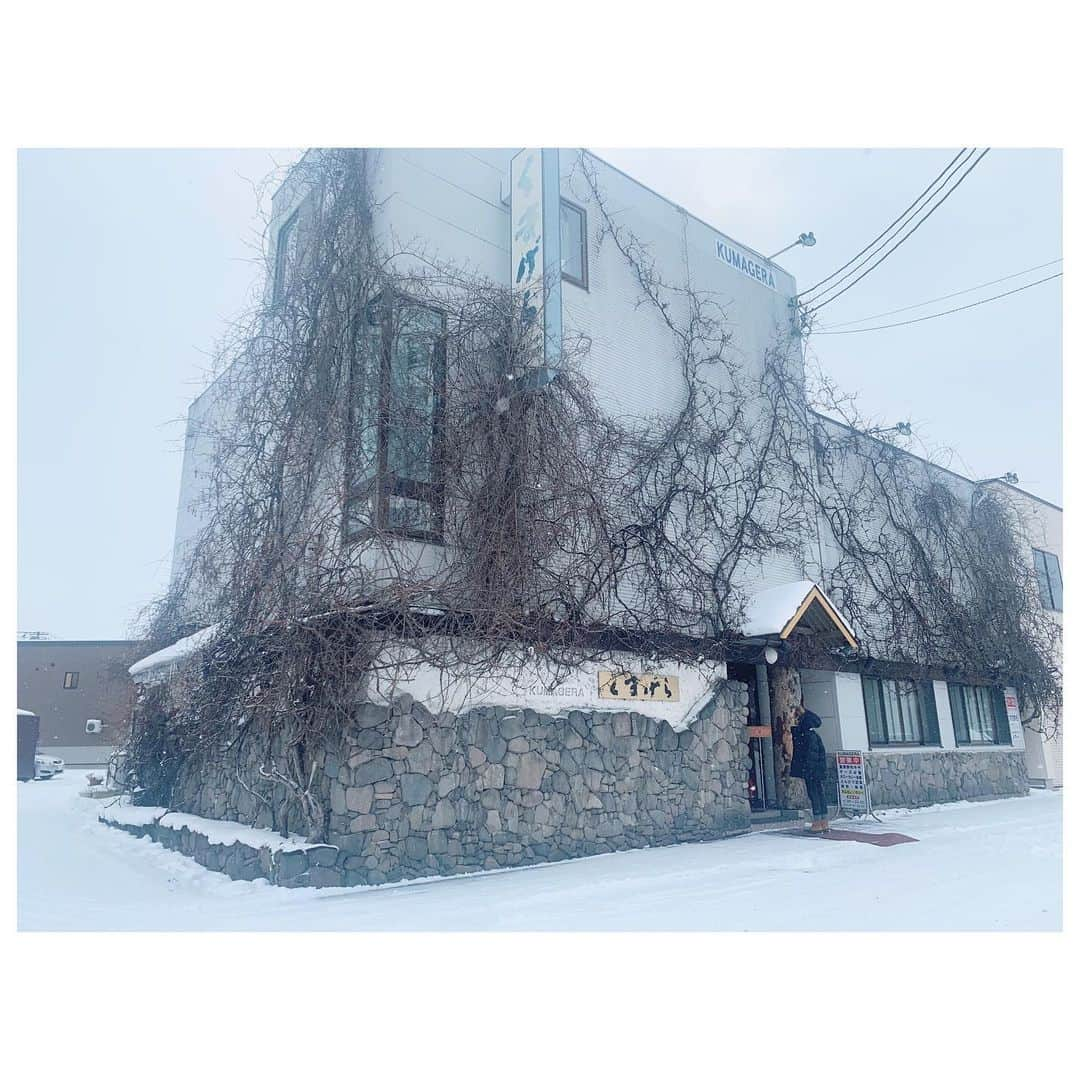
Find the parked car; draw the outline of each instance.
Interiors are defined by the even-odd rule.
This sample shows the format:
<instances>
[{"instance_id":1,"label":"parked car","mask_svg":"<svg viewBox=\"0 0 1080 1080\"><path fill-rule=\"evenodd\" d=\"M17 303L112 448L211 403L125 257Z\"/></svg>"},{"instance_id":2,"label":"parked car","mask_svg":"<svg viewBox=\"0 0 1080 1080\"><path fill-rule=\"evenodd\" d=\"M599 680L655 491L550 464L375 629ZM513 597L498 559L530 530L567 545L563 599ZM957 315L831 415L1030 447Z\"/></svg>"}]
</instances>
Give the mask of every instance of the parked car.
<instances>
[{"instance_id":1,"label":"parked car","mask_svg":"<svg viewBox=\"0 0 1080 1080\"><path fill-rule=\"evenodd\" d=\"M36 756L43 759L49 763L54 774L63 773L65 764L61 758L45 754L40 754Z\"/></svg>"},{"instance_id":2,"label":"parked car","mask_svg":"<svg viewBox=\"0 0 1080 1080\"><path fill-rule=\"evenodd\" d=\"M38 754L35 758L35 780L43 780L52 778L56 774L56 770L53 764L54 759Z\"/></svg>"}]
</instances>

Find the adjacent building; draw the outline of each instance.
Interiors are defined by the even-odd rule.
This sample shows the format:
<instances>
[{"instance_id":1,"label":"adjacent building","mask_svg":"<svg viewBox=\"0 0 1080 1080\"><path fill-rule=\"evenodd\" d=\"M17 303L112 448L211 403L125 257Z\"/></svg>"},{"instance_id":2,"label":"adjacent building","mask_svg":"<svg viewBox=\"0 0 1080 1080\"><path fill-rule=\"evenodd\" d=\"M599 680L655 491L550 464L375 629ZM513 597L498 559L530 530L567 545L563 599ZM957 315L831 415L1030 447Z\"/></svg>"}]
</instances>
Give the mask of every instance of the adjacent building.
<instances>
[{"instance_id":1,"label":"adjacent building","mask_svg":"<svg viewBox=\"0 0 1080 1080\"><path fill-rule=\"evenodd\" d=\"M71 641L45 639L17 641L17 672L18 706L35 714L39 719L38 751L60 757L69 765L103 765L128 728L133 700L133 688L126 669L146 651L140 642L127 640Z\"/></svg>"},{"instance_id":2,"label":"adjacent building","mask_svg":"<svg viewBox=\"0 0 1080 1080\"><path fill-rule=\"evenodd\" d=\"M1010 494L1020 509L1026 525L1025 541L1029 546L1039 585L1040 600L1044 609L1051 613L1060 628L1063 623L1063 511L1061 507L1016 488L1010 488ZM1030 719L1034 722L1025 728L1026 761L1029 780L1033 786L1059 788L1063 786L1063 714Z\"/></svg>"}]
</instances>

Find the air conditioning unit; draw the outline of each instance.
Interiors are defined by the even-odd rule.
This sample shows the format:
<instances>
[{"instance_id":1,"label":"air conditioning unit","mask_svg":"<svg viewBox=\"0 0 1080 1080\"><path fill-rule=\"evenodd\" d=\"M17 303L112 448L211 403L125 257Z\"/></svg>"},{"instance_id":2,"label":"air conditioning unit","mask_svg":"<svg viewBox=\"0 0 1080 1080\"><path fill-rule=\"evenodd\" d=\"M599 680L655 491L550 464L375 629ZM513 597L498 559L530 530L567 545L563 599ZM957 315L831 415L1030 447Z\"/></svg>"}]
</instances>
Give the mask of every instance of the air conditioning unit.
<instances>
[{"instance_id":1,"label":"air conditioning unit","mask_svg":"<svg viewBox=\"0 0 1080 1080\"><path fill-rule=\"evenodd\" d=\"M100 734L103 726L101 721L97 719L87 719L85 726L85 730L87 734L94 735Z\"/></svg>"}]
</instances>

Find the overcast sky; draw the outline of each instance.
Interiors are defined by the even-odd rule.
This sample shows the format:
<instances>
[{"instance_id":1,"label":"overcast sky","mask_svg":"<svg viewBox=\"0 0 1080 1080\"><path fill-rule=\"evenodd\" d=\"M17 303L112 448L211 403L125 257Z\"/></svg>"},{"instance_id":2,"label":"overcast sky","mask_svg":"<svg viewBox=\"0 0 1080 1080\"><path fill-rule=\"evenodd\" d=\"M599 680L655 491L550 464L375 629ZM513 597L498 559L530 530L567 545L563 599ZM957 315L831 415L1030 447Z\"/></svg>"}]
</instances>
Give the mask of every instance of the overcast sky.
<instances>
[{"instance_id":1,"label":"overcast sky","mask_svg":"<svg viewBox=\"0 0 1080 1080\"><path fill-rule=\"evenodd\" d=\"M19 627L71 638L122 638L142 606L165 587L169 572L186 406L203 384L212 345L251 294L260 270L255 254L263 227L253 185L290 156L287 151L133 151L24 151L19 158ZM954 448L953 468L977 478L1017 471L1023 487L1053 502L1061 502L1061 289L1059 280L958 314L880 332L812 337L810 348L825 369L884 421L911 420L926 449ZM868 243L925 188L956 150L816 151L600 150L602 156L748 246L769 256L809 229L818 236L815 248L793 250L779 260L805 288L833 271ZM929 300L1058 259L1061 253L1061 157L1057 151L992 151L909 242L820 315L821 328ZM1059 265L880 322L914 318L1001 292L1062 269Z\"/></svg>"}]
</instances>

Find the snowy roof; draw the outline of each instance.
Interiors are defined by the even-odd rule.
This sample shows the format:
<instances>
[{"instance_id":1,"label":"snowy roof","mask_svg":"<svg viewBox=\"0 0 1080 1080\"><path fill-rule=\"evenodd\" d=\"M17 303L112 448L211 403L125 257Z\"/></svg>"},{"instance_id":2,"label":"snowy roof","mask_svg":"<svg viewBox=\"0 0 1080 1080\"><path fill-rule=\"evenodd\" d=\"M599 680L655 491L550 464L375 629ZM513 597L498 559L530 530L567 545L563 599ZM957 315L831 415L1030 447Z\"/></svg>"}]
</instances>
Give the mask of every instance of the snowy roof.
<instances>
[{"instance_id":1,"label":"snowy roof","mask_svg":"<svg viewBox=\"0 0 1080 1080\"><path fill-rule=\"evenodd\" d=\"M17 716L34 716L38 715L31 711L17 708Z\"/></svg>"},{"instance_id":2,"label":"snowy roof","mask_svg":"<svg viewBox=\"0 0 1080 1080\"><path fill-rule=\"evenodd\" d=\"M748 601L743 633L746 637L762 637L777 636L784 640L814 607L819 608L827 619L847 640L852 647L856 646L855 636L851 627L817 584L807 579L766 589L751 596ZM823 621L810 619L811 624L818 623L815 629L829 628Z\"/></svg>"},{"instance_id":3,"label":"snowy roof","mask_svg":"<svg viewBox=\"0 0 1080 1080\"><path fill-rule=\"evenodd\" d=\"M144 674L168 665L173 665L190 656L208 644L217 632L218 625L214 624L177 641L173 644L149 655L129 667L128 672L133 677Z\"/></svg>"}]
</instances>

